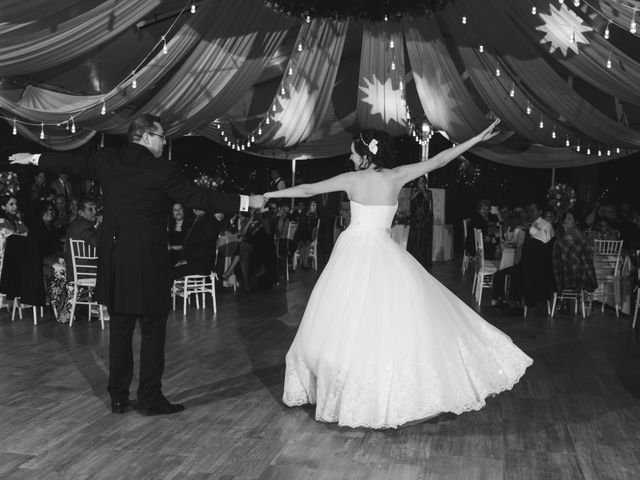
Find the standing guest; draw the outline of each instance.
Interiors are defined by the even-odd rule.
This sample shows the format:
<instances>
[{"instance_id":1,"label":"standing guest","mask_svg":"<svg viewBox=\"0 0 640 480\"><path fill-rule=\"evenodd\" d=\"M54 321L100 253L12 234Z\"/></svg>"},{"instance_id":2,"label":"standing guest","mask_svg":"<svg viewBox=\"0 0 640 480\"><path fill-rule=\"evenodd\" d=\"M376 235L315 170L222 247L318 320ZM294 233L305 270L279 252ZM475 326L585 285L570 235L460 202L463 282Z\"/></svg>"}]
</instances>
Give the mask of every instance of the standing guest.
<instances>
[{"instance_id":1,"label":"standing guest","mask_svg":"<svg viewBox=\"0 0 640 480\"><path fill-rule=\"evenodd\" d=\"M50 187L57 195L62 195L67 199L73 196L73 192L71 184L69 180L69 175L65 173L59 173L57 178L51 182Z\"/></svg>"},{"instance_id":2,"label":"standing guest","mask_svg":"<svg viewBox=\"0 0 640 480\"><path fill-rule=\"evenodd\" d=\"M42 170L74 174L99 181L104 195L104 220L98 243L98 271L95 291L98 302L107 306L110 318L109 375L108 390L111 397L111 410L115 413L124 413L131 403L128 397L130 384L133 376L133 358L132 339L136 321L140 320L142 339L140 355L140 377L137 395L139 412L145 415L172 414L185 409L182 405L170 403L162 394L161 381L164 368L164 351L167 317L170 307L171 274L167 246L167 226L166 213L173 202L178 201L189 207L217 211L235 212L249 207L262 208L264 203L263 196L242 196L204 190L182 175L177 164L161 158L166 142L160 117L142 113L131 122L128 132L129 144L120 152L110 148L101 149L91 158L52 153L36 154L20 153L9 156L12 163L38 165Z\"/></svg>"},{"instance_id":3,"label":"standing guest","mask_svg":"<svg viewBox=\"0 0 640 480\"><path fill-rule=\"evenodd\" d=\"M175 265L180 258L180 254L182 250L186 235L192 224L191 218L186 215L184 207L179 203L175 203L172 207L172 211L168 225L168 246L171 264Z\"/></svg>"},{"instance_id":4,"label":"standing guest","mask_svg":"<svg viewBox=\"0 0 640 480\"><path fill-rule=\"evenodd\" d=\"M34 182L30 190L30 203L32 203L45 199L47 190L46 181L46 176L45 172L38 171L34 177Z\"/></svg>"},{"instance_id":5,"label":"standing guest","mask_svg":"<svg viewBox=\"0 0 640 480\"><path fill-rule=\"evenodd\" d=\"M276 190L281 190L286 188L286 184L282 177L277 169L271 169L270 172L271 181L269 185L269 191Z\"/></svg>"},{"instance_id":6,"label":"standing guest","mask_svg":"<svg viewBox=\"0 0 640 480\"><path fill-rule=\"evenodd\" d=\"M410 223L409 234L407 242L407 249L420 263L427 270L432 264L433 209L432 193L427 187L427 178L423 176L417 179L417 188L412 190L410 204Z\"/></svg>"},{"instance_id":7,"label":"standing guest","mask_svg":"<svg viewBox=\"0 0 640 480\"><path fill-rule=\"evenodd\" d=\"M20 218L17 200L17 197L10 195L0 199L0 230L3 230L10 234L16 234L23 235L27 234L29 230Z\"/></svg>"}]
</instances>

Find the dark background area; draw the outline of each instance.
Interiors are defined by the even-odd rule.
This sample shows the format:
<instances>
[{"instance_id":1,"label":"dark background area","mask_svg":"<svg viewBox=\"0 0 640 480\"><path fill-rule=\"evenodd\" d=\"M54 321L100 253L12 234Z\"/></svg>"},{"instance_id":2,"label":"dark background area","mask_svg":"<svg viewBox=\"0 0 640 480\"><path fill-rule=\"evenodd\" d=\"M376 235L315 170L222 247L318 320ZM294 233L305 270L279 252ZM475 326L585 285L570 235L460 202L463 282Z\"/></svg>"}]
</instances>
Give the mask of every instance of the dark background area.
<instances>
[{"instance_id":1,"label":"dark background area","mask_svg":"<svg viewBox=\"0 0 640 480\"><path fill-rule=\"evenodd\" d=\"M487 198L495 205L507 204L513 207L532 201L544 203L547 189L551 186L551 169L532 169L508 166L488 161L470 154L465 155L429 176L429 187L446 188L446 222L455 226L474 209L479 200ZM263 193L269 184L269 168L277 168L287 183L291 182L291 161L263 158L250 155L224 147L203 137L189 136L172 141L172 160L182 163L184 173L194 179L201 174L214 175L220 172L240 193ZM640 153L631 156L590 166L556 170L556 182L566 182L575 188L581 208L597 199L617 203L626 202L636 209L640 207ZM8 156L12 153L23 151L37 152L44 151L43 147L18 135L13 136L9 124L0 126L0 171L13 170L18 173L25 190L36 170L31 167L14 167L8 164ZM344 156L297 162L296 183L318 181L349 170L352 166L346 151ZM421 147L409 136L397 138L398 157L403 164L418 161ZM430 143L430 157L450 146L450 142L436 134ZM105 147L121 147L127 139L120 135L105 135ZM100 134L76 152L88 154L99 148Z\"/></svg>"}]
</instances>

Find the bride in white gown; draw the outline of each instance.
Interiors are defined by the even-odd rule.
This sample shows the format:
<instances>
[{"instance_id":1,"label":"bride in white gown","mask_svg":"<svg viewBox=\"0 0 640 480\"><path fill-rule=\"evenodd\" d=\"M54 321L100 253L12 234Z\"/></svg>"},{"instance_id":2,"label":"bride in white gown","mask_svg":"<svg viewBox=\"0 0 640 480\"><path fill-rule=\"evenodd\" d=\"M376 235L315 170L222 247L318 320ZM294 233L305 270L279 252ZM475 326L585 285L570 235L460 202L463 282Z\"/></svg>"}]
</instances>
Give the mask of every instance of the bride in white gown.
<instances>
[{"instance_id":1,"label":"bride in white gown","mask_svg":"<svg viewBox=\"0 0 640 480\"><path fill-rule=\"evenodd\" d=\"M283 402L289 406L316 404L316 420L352 427L394 428L405 423L430 418L444 412L460 413L483 408L487 397L513 387L532 363L531 359L514 345L509 337L485 321L432 276L404 249L390 238L390 228L397 206L397 197L404 184L446 164L479 142L493 137L498 120L479 135L424 162L390 168L386 134L372 130L363 132L351 145L351 158L357 170L320 182L267 193L267 198L304 197L335 191L346 191L351 201L351 224L339 237L328 262L314 287L296 336L287 354Z\"/></svg>"}]
</instances>

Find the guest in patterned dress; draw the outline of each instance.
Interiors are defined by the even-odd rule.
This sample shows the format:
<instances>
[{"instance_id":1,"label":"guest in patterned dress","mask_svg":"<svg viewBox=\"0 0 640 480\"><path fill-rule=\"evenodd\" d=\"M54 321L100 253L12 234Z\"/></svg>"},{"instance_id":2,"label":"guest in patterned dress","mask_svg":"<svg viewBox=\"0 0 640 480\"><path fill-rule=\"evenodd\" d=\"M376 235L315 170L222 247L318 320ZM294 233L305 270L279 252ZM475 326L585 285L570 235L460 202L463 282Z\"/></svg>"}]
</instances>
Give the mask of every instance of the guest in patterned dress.
<instances>
[{"instance_id":1,"label":"guest in patterned dress","mask_svg":"<svg viewBox=\"0 0 640 480\"><path fill-rule=\"evenodd\" d=\"M592 249L578 226L575 217L570 211L561 216L562 224L562 234L557 237L553 247L553 268L557 292L569 289L573 289L593 292L597 287L597 283Z\"/></svg>"}]
</instances>

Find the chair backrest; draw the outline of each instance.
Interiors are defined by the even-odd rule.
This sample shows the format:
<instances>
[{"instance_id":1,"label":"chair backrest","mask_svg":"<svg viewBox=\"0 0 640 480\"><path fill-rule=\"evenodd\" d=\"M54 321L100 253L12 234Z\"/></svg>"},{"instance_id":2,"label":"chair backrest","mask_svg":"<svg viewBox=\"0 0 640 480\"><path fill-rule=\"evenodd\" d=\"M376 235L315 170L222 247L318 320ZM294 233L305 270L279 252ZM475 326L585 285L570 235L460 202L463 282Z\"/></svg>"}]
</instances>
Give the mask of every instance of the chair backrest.
<instances>
[{"instance_id":1,"label":"chair backrest","mask_svg":"<svg viewBox=\"0 0 640 480\"><path fill-rule=\"evenodd\" d=\"M623 240L600 240L596 239L594 242L594 259L596 274L596 278L601 279L607 277L617 277L619 274L620 257L623 244Z\"/></svg>"},{"instance_id":2,"label":"chair backrest","mask_svg":"<svg viewBox=\"0 0 640 480\"><path fill-rule=\"evenodd\" d=\"M71 254L73 273L75 281L90 279L97 277L97 260L96 249L82 240L69 239L71 247Z\"/></svg>"},{"instance_id":3,"label":"chair backrest","mask_svg":"<svg viewBox=\"0 0 640 480\"><path fill-rule=\"evenodd\" d=\"M476 262L480 264L481 267L484 266L484 253L483 238L483 234L481 229L474 229L474 237L476 253Z\"/></svg>"},{"instance_id":4,"label":"chair backrest","mask_svg":"<svg viewBox=\"0 0 640 480\"><path fill-rule=\"evenodd\" d=\"M298 227L298 223L297 222L289 221L287 225L287 233L286 238L289 240L293 240L296 231Z\"/></svg>"},{"instance_id":5,"label":"chair backrest","mask_svg":"<svg viewBox=\"0 0 640 480\"><path fill-rule=\"evenodd\" d=\"M470 220L470 218L465 218L462 220L463 224L464 240L466 240L468 236L468 231Z\"/></svg>"},{"instance_id":6,"label":"chair backrest","mask_svg":"<svg viewBox=\"0 0 640 480\"><path fill-rule=\"evenodd\" d=\"M317 243L319 229L320 223L320 218L317 219L316 225L312 233L312 243Z\"/></svg>"}]
</instances>

